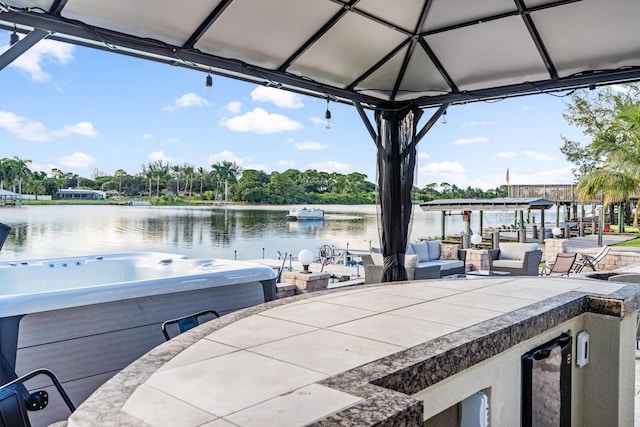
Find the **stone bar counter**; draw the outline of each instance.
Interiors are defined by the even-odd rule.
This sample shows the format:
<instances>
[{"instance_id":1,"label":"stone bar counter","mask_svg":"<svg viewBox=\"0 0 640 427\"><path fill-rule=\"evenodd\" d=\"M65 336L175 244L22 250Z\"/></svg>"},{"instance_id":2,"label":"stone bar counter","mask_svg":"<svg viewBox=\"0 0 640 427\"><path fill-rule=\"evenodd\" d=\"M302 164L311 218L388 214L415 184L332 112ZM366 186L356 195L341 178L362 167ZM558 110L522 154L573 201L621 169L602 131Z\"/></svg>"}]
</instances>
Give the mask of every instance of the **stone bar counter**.
<instances>
[{"instance_id":1,"label":"stone bar counter","mask_svg":"<svg viewBox=\"0 0 640 427\"><path fill-rule=\"evenodd\" d=\"M522 355L563 334L573 337L573 350L578 332L587 331L590 336L588 363L578 367L575 355L566 359L570 375L570 411L572 426L633 425L636 316L640 300L640 286L585 279L544 277L492 277L419 281L351 287L305 294L267 303L223 316L180 335L142 356L98 389L68 420L69 427L110 426L315 426L422 426L459 424L462 401L481 392L486 398L484 409L491 425L500 426L520 425L522 397Z\"/></svg>"}]
</instances>

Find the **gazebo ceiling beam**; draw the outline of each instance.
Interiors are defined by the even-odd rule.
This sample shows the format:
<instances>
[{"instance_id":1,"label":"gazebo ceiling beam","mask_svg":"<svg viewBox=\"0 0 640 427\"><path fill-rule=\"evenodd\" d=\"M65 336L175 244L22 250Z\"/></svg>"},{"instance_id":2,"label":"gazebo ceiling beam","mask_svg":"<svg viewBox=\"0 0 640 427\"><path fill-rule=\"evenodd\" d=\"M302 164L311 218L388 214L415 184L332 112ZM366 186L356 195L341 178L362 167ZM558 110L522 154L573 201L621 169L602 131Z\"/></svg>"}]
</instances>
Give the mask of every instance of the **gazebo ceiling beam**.
<instances>
[{"instance_id":1,"label":"gazebo ceiling beam","mask_svg":"<svg viewBox=\"0 0 640 427\"><path fill-rule=\"evenodd\" d=\"M194 32L187 40L183 45L184 48L193 48L197 42L206 32L220 16L224 11L230 5L233 0L224 0L219 3L209 15L198 27Z\"/></svg>"},{"instance_id":2,"label":"gazebo ceiling beam","mask_svg":"<svg viewBox=\"0 0 640 427\"><path fill-rule=\"evenodd\" d=\"M523 0L514 0L517 6L519 12L532 39L534 44L540 55L551 78L555 80L558 76L557 71L545 46L529 12L529 11L524 4Z\"/></svg>"},{"instance_id":3,"label":"gazebo ceiling beam","mask_svg":"<svg viewBox=\"0 0 640 427\"><path fill-rule=\"evenodd\" d=\"M407 68L412 57L414 49L419 42L420 37L416 35L423 27L432 3L432 0L426 0L423 5L420 15L415 27L414 34L411 38L410 42L395 82L390 97L392 101L396 98L398 91L406 73Z\"/></svg>"},{"instance_id":4,"label":"gazebo ceiling beam","mask_svg":"<svg viewBox=\"0 0 640 427\"><path fill-rule=\"evenodd\" d=\"M279 68L280 71L285 72L292 63L297 59L322 37L325 34L344 16L350 11L352 7L361 0L352 0L347 4L321 27L315 34L299 47L297 51L282 63Z\"/></svg>"},{"instance_id":5,"label":"gazebo ceiling beam","mask_svg":"<svg viewBox=\"0 0 640 427\"><path fill-rule=\"evenodd\" d=\"M27 34L26 36L21 39L0 55L0 71L6 67L41 40L47 37L50 33L44 30L36 29Z\"/></svg>"}]
</instances>

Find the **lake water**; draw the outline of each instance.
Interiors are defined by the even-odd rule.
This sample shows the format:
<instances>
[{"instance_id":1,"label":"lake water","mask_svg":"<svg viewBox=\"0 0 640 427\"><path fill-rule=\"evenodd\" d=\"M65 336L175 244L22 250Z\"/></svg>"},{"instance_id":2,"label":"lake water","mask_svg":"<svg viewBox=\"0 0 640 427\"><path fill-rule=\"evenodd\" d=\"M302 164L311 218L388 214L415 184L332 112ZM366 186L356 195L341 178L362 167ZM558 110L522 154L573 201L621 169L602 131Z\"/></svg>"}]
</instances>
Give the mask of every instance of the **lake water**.
<instances>
[{"instance_id":1,"label":"lake water","mask_svg":"<svg viewBox=\"0 0 640 427\"><path fill-rule=\"evenodd\" d=\"M0 207L0 221L14 228L0 253L0 260L69 256L118 252L158 251L181 254L194 258L256 259L264 257L276 259L278 251L296 254L303 249L310 249L315 253L320 246L328 244L342 249L348 247L353 250L368 250L370 243L378 247L378 237L376 207L372 205L344 206L319 206L326 211L326 221L295 222L287 221L285 216L291 206L235 206L224 208L200 207L152 207L118 206L51 205L44 206ZM425 212L415 206L410 239L441 236L441 214L437 212ZM513 212L485 214L484 227L513 223ZM460 215L452 215L445 218L447 235L459 234L465 229ZM472 229L477 230L479 215L472 215ZM546 216L547 221L551 220L549 211Z\"/></svg>"}]
</instances>

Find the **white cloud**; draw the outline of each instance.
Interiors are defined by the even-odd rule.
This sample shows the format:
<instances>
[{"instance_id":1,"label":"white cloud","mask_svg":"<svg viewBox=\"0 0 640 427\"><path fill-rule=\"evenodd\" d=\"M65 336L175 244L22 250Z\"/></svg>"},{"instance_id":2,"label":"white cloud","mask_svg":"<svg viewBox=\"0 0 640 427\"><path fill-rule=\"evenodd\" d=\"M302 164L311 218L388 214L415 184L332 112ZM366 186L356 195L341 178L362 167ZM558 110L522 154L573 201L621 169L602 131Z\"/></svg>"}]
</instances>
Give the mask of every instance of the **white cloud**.
<instances>
[{"instance_id":1,"label":"white cloud","mask_svg":"<svg viewBox=\"0 0 640 427\"><path fill-rule=\"evenodd\" d=\"M291 160L280 160L278 163L279 165L284 167L291 168L295 166L295 162Z\"/></svg>"},{"instance_id":2,"label":"white cloud","mask_svg":"<svg viewBox=\"0 0 640 427\"><path fill-rule=\"evenodd\" d=\"M545 153L541 153L533 151L534 150L525 150L524 152L525 156L531 158L535 160L544 161L548 161L555 160L555 158Z\"/></svg>"},{"instance_id":3,"label":"white cloud","mask_svg":"<svg viewBox=\"0 0 640 427\"><path fill-rule=\"evenodd\" d=\"M516 157L517 153L515 152L498 152L496 155L497 158L511 158Z\"/></svg>"},{"instance_id":4,"label":"white cloud","mask_svg":"<svg viewBox=\"0 0 640 427\"><path fill-rule=\"evenodd\" d=\"M51 76L43 70L43 63L47 61L52 62L56 62L63 65L74 59L73 55L74 47L73 45L45 39L40 41L12 62L10 66L18 68L27 74L33 81L40 82L46 82L51 80ZM0 47L0 53L9 48L9 45Z\"/></svg>"},{"instance_id":5,"label":"white cloud","mask_svg":"<svg viewBox=\"0 0 640 427\"><path fill-rule=\"evenodd\" d=\"M277 106L277 107L291 109L298 109L304 107L303 100L301 96L297 94L276 88L263 86L257 86L251 93L252 100L258 102L271 102Z\"/></svg>"},{"instance_id":6,"label":"white cloud","mask_svg":"<svg viewBox=\"0 0 640 427\"><path fill-rule=\"evenodd\" d=\"M29 166L29 168L33 171L40 171L48 173L54 168L60 169L60 165L50 164L41 164L36 162L32 162Z\"/></svg>"},{"instance_id":7,"label":"white cloud","mask_svg":"<svg viewBox=\"0 0 640 427\"><path fill-rule=\"evenodd\" d=\"M317 142L305 141L307 142L300 142L295 144L296 149L303 151L310 150L323 150L328 147L328 145Z\"/></svg>"},{"instance_id":8,"label":"white cloud","mask_svg":"<svg viewBox=\"0 0 640 427\"><path fill-rule=\"evenodd\" d=\"M303 125L282 115L278 114L271 114L260 108L255 108L254 110L243 115L234 117L230 119L221 119L220 125L236 132L250 132L260 134L267 134L300 129Z\"/></svg>"},{"instance_id":9,"label":"white cloud","mask_svg":"<svg viewBox=\"0 0 640 427\"><path fill-rule=\"evenodd\" d=\"M422 153L418 153L417 156L420 159L426 159L431 157L432 156L427 153L421 152Z\"/></svg>"},{"instance_id":10,"label":"white cloud","mask_svg":"<svg viewBox=\"0 0 640 427\"><path fill-rule=\"evenodd\" d=\"M172 143L178 143L181 141L178 138L174 137L168 137L166 140L167 142Z\"/></svg>"},{"instance_id":11,"label":"white cloud","mask_svg":"<svg viewBox=\"0 0 640 427\"><path fill-rule=\"evenodd\" d=\"M613 84L615 85L610 85L608 86L611 90L615 92L627 94L631 92L630 91L628 87L620 84Z\"/></svg>"},{"instance_id":12,"label":"white cloud","mask_svg":"<svg viewBox=\"0 0 640 427\"><path fill-rule=\"evenodd\" d=\"M68 125L57 131L52 131L51 135L56 138L59 137L68 136L74 134L95 138L98 134L98 133L90 122L81 122L75 125Z\"/></svg>"},{"instance_id":13,"label":"white cloud","mask_svg":"<svg viewBox=\"0 0 640 427\"><path fill-rule=\"evenodd\" d=\"M96 137L98 133L90 122L81 122L75 125L68 125L59 130L51 131L46 130L45 126L40 122L32 121L25 117L18 116L11 112L0 111L0 128L4 128L8 132L14 135L19 139L29 141L49 141L56 138L67 136L74 134L91 137Z\"/></svg>"},{"instance_id":14,"label":"white cloud","mask_svg":"<svg viewBox=\"0 0 640 427\"><path fill-rule=\"evenodd\" d=\"M268 169L268 165L266 164L257 164L254 163L250 164L242 165L243 170L250 169L252 169L260 171L267 171Z\"/></svg>"},{"instance_id":15,"label":"white cloud","mask_svg":"<svg viewBox=\"0 0 640 427\"><path fill-rule=\"evenodd\" d=\"M325 127L326 125L326 119L321 117L311 116L307 118L309 119L308 120L312 122L313 124Z\"/></svg>"},{"instance_id":16,"label":"white cloud","mask_svg":"<svg viewBox=\"0 0 640 427\"><path fill-rule=\"evenodd\" d=\"M471 138L455 139L453 143L457 145L465 145L479 143L484 143L488 141L488 138L482 137L473 137L475 138Z\"/></svg>"},{"instance_id":17,"label":"white cloud","mask_svg":"<svg viewBox=\"0 0 640 427\"><path fill-rule=\"evenodd\" d=\"M528 105L525 105L521 107L520 111L534 111L535 109L536 108Z\"/></svg>"},{"instance_id":18,"label":"white cloud","mask_svg":"<svg viewBox=\"0 0 640 427\"><path fill-rule=\"evenodd\" d=\"M207 161L211 164L219 163L225 161L234 162L239 165L243 165L248 163L252 161L251 157L246 157L242 158L237 156L232 152L228 150L226 150L219 153L211 155L207 157Z\"/></svg>"},{"instance_id":19,"label":"white cloud","mask_svg":"<svg viewBox=\"0 0 640 427\"><path fill-rule=\"evenodd\" d=\"M495 123L496 122L488 121L468 121L463 123L462 127L468 127L487 126L494 125Z\"/></svg>"},{"instance_id":20,"label":"white cloud","mask_svg":"<svg viewBox=\"0 0 640 427\"><path fill-rule=\"evenodd\" d=\"M193 107L207 107L211 105L210 102L198 95L193 93L187 93L176 99L173 105L162 107L162 110L167 111L174 111L186 108Z\"/></svg>"},{"instance_id":21,"label":"white cloud","mask_svg":"<svg viewBox=\"0 0 640 427\"><path fill-rule=\"evenodd\" d=\"M542 184L566 184L573 183L575 179L571 170L572 166L568 165L560 168L546 170L530 174L518 174L516 170L515 174L511 168L510 173L510 184L515 185L529 184L533 183ZM502 177L501 183L504 183L504 177Z\"/></svg>"},{"instance_id":22,"label":"white cloud","mask_svg":"<svg viewBox=\"0 0 640 427\"><path fill-rule=\"evenodd\" d=\"M148 155L148 159L153 162L161 160L164 162L171 162L174 160L171 156L167 155L162 151L155 151L157 152L153 152Z\"/></svg>"},{"instance_id":23,"label":"white cloud","mask_svg":"<svg viewBox=\"0 0 640 427\"><path fill-rule=\"evenodd\" d=\"M241 112L242 104L238 101L230 101L225 107L226 110L233 114L238 114Z\"/></svg>"},{"instance_id":24,"label":"white cloud","mask_svg":"<svg viewBox=\"0 0 640 427\"><path fill-rule=\"evenodd\" d=\"M433 162L419 168L419 173L427 175L452 174L461 174L465 172L464 167L457 161L449 162L451 161L444 161L439 163Z\"/></svg>"},{"instance_id":25,"label":"white cloud","mask_svg":"<svg viewBox=\"0 0 640 427\"><path fill-rule=\"evenodd\" d=\"M324 162L315 163L307 165L307 169L314 169L319 171L330 172L341 172L348 171L351 167L347 164L341 163L337 161L330 161Z\"/></svg>"},{"instance_id":26,"label":"white cloud","mask_svg":"<svg viewBox=\"0 0 640 427\"><path fill-rule=\"evenodd\" d=\"M153 139L153 135L149 133L145 133L144 135L143 133L143 139L147 140L149 139Z\"/></svg>"},{"instance_id":27,"label":"white cloud","mask_svg":"<svg viewBox=\"0 0 640 427\"><path fill-rule=\"evenodd\" d=\"M88 169L96 160L96 159L84 153L77 152L70 155L59 157L58 161L62 167L74 169Z\"/></svg>"}]
</instances>

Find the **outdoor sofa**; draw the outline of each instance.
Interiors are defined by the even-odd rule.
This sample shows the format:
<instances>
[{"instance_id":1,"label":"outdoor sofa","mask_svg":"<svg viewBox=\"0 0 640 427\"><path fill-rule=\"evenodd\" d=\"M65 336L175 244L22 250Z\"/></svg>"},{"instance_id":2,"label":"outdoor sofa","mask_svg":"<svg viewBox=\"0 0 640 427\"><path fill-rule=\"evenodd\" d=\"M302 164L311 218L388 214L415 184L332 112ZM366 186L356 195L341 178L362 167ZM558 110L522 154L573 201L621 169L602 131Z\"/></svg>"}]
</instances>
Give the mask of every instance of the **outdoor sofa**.
<instances>
[{"instance_id":1,"label":"outdoor sofa","mask_svg":"<svg viewBox=\"0 0 640 427\"><path fill-rule=\"evenodd\" d=\"M493 249L489 250L491 266L491 270L496 271L508 272L514 276L538 276L538 269L542 256L542 252L538 247L538 243L521 243L499 242L499 249Z\"/></svg>"},{"instance_id":2,"label":"outdoor sofa","mask_svg":"<svg viewBox=\"0 0 640 427\"><path fill-rule=\"evenodd\" d=\"M419 280L439 278L456 274L464 274L464 251L460 251L455 247L442 245L440 241L424 241L417 243L412 243L408 244L405 256L405 268L407 272L408 280ZM383 263L383 258L379 248L371 248L369 255L362 255L363 264L365 269L365 283L380 283L382 279Z\"/></svg>"}]
</instances>

